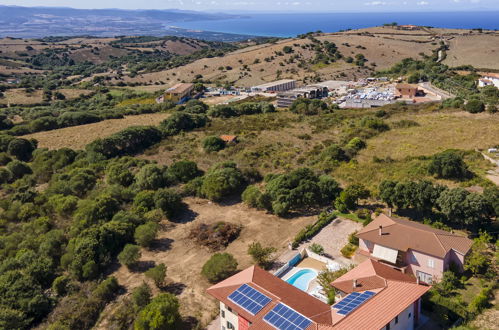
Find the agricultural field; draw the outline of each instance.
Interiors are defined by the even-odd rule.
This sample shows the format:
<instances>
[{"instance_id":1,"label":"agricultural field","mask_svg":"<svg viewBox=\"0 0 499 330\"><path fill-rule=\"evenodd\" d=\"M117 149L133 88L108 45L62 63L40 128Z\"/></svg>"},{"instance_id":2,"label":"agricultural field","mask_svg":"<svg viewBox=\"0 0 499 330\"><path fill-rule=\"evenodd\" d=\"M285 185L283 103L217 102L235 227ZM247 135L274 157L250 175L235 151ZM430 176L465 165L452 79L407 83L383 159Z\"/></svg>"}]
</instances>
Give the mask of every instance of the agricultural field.
<instances>
[{"instance_id":1,"label":"agricultural field","mask_svg":"<svg viewBox=\"0 0 499 330\"><path fill-rule=\"evenodd\" d=\"M82 149L88 144L96 139L106 137L131 126L150 125L156 126L170 115L163 113L157 113L155 114L146 114L142 115L128 116L122 119L114 119L106 120L96 123L71 127L36 133L24 136L26 138L33 138L37 140L39 147L54 150L67 147L77 150Z\"/></svg>"},{"instance_id":2,"label":"agricultural field","mask_svg":"<svg viewBox=\"0 0 499 330\"><path fill-rule=\"evenodd\" d=\"M23 105L38 104L43 103L43 90L36 90L31 93L27 93L25 89L8 89L4 94L6 95L2 98L0 98L0 104L8 104ZM61 93L69 100L77 98L83 95L87 95L93 92L87 89L64 89L64 88L57 91Z\"/></svg>"}]
</instances>

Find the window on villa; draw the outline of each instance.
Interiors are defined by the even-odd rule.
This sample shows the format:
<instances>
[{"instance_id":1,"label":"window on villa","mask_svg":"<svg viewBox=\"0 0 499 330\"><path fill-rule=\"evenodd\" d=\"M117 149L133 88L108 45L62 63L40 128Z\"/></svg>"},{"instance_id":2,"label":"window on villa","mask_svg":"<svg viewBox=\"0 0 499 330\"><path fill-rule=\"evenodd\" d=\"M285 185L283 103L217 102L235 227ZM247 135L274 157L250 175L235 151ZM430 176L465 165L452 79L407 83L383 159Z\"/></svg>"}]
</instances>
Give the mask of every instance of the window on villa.
<instances>
[{"instance_id":1,"label":"window on villa","mask_svg":"<svg viewBox=\"0 0 499 330\"><path fill-rule=\"evenodd\" d=\"M233 324L228 321L227 322L227 329L234 329L234 326L232 325Z\"/></svg>"},{"instance_id":2,"label":"window on villa","mask_svg":"<svg viewBox=\"0 0 499 330\"><path fill-rule=\"evenodd\" d=\"M227 305L227 309L229 312L233 312L233 310L228 306Z\"/></svg>"},{"instance_id":3,"label":"window on villa","mask_svg":"<svg viewBox=\"0 0 499 330\"><path fill-rule=\"evenodd\" d=\"M225 311L223 310L221 310L221 317L224 318L225 318Z\"/></svg>"},{"instance_id":4,"label":"window on villa","mask_svg":"<svg viewBox=\"0 0 499 330\"><path fill-rule=\"evenodd\" d=\"M390 330L390 324L389 322L386 326L386 330Z\"/></svg>"},{"instance_id":5,"label":"window on villa","mask_svg":"<svg viewBox=\"0 0 499 330\"><path fill-rule=\"evenodd\" d=\"M413 313L409 313L408 316L409 320L411 318L412 314Z\"/></svg>"},{"instance_id":6,"label":"window on villa","mask_svg":"<svg viewBox=\"0 0 499 330\"><path fill-rule=\"evenodd\" d=\"M428 259L428 267L433 268L434 268L434 260L432 259Z\"/></svg>"},{"instance_id":7,"label":"window on villa","mask_svg":"<svg viewBox=\"0 0 499 330\"><path fill-rule=\"evenodd\" d=\"M398 314L395 318L395 324L398 324Z\"/></svg>"}]
</instances>

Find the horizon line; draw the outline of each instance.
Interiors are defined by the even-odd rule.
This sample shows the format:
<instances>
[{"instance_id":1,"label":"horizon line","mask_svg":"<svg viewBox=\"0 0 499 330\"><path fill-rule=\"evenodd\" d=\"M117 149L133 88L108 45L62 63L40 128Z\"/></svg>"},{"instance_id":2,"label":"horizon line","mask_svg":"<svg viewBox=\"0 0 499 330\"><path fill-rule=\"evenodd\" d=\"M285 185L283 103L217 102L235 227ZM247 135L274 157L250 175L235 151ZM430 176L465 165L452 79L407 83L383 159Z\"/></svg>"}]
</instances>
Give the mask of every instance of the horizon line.
<instances>
[{"instance_id":1,"label":"horizon line","mask_svg":"<svg viewBox=\"0 0 499 330\"><path fill-rule=\"evenodd\" d=\"M232 9L225 11L206 9L202 10L171 8L119 8L115 7L97 8L81 8L65 6L50 6L38 5L34 6L10 5L6 5L0 4L0 7L26 8L55 9L91 10L109 10L132 11L180 11L215 14L297 14L301 13L314 14L332 14L351 13L366 14L399 13L427 13L472 12L499 12L499 8L473 8L451 9L439 9L431 10L427 8L423 8L410 11L398 10L381 10L383 9L369 11L343 10L338 11L328 10L321 11L295 10L244 10Z\"/></svg>"}]
</instances>

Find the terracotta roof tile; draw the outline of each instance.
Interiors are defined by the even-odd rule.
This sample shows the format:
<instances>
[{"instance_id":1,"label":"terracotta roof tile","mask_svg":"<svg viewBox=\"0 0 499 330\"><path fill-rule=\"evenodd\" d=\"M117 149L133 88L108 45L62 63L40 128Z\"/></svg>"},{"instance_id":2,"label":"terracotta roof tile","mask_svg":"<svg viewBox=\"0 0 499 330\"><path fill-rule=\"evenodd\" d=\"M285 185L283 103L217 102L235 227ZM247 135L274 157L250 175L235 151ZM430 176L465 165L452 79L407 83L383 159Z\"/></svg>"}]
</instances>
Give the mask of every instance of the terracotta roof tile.
<instances>
[{"instance_id":1,"label":"terracotta roof tile","mask_svg":"<svg viewBox=\"0 0 499 330\"><path fill-rule=\"evenodd\" d=\"M398 218L390 217L382 214L361 230L356 236L362 239L367 240L379 245L384 246L402 251L406 251L410 249L438 257L443 258L452 249L465 256L469 251L473 242L465 237L460 236L419 223ZM382 235L379 235L379 226L382 226Z\"/></svg>"},{"instance_id":2,"label":"terracotta roof tile","mask_svg":"<svg viewBox=\"0 0 499 330\"><path fill-rule=\"evenodd\" d=\"M253 266L232 277L225 280L209 288L206 292L228 305L239 313L245 318L252 322L259 320L278 303L281 302L291 307L298 312L316 322L325 323L331 323L331 317L330 306L262 269L256 266ZM240 286L245 283L247 283L273 300L273 301L255 316L250 314L229 300L228 296Z\"/></svg>"},{"instance_id":3,"label":"terracotta roof tile","mask_svg":"<svg viewBox=\"0 0 499 330\"><path fill-rule=\"evenodd\" d=\"M249 329L268 330L275 329L262 319L268 312L278 304L282 302L313 321L307 330L356 329L380 329L401 312L418 299L427 291L430 287L415 283L415 279L409 276L396 271L390 267L372 260L367 260L332 283L338 287L348 284L352 288L352 279L356 277L364 292L368 288L376 294L364 304L346 316L340 315L335 309L271 274L255 266L249 268L209 288L207 292L230 307L240 315L252 323ZM254 316L230 301L227 297L243 283L248 284L273 300Z\"/></svg>"}]
</instances>

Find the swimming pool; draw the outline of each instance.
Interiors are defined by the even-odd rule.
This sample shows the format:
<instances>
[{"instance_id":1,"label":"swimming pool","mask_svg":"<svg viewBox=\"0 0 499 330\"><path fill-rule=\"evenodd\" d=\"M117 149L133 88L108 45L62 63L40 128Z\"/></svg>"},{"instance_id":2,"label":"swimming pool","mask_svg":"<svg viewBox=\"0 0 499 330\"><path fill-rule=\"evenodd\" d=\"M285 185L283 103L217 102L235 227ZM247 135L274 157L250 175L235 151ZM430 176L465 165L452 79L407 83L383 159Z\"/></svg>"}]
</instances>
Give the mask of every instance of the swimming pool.
<instances>
[{"instance_id":1,"label":"swimming pool","mask_svg":"<svg viewBox=\"0 0 499 330\"><path fill-rule=\"evenodd\" d=\"M311 269L302 269L297 272L290 277L290 278L286 280L286 282L302 290L303 291L307 291L309 284L313 279L317 277L317 272Z\"/></svg>"}]
</instances>

